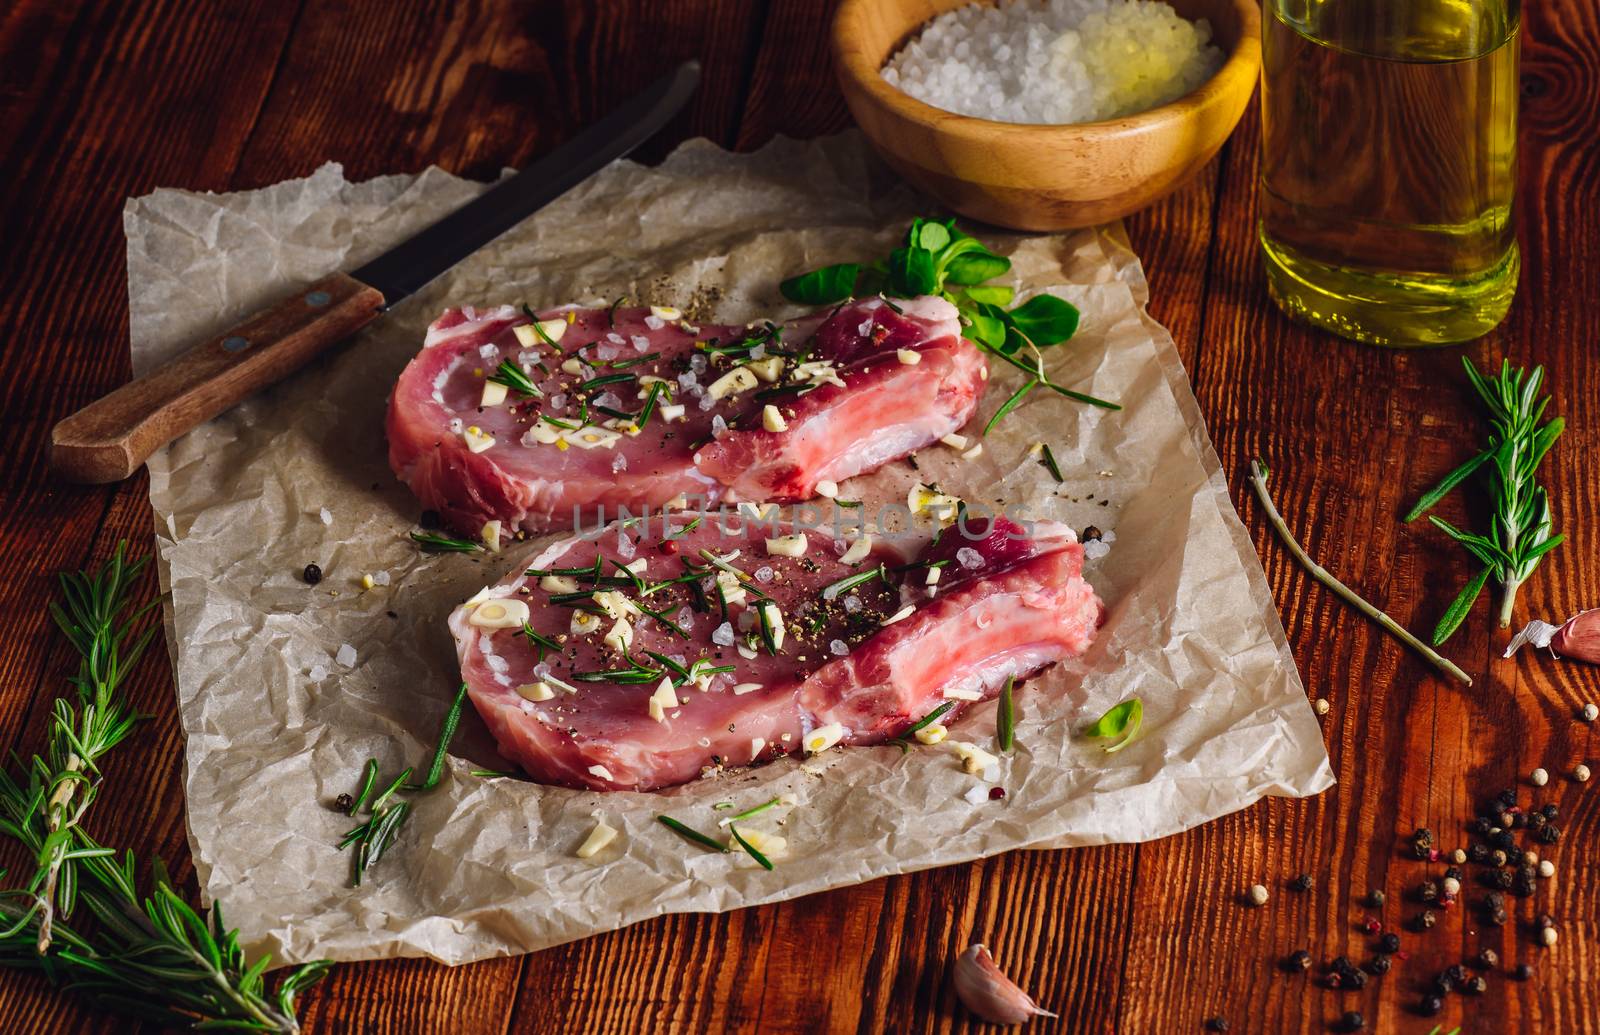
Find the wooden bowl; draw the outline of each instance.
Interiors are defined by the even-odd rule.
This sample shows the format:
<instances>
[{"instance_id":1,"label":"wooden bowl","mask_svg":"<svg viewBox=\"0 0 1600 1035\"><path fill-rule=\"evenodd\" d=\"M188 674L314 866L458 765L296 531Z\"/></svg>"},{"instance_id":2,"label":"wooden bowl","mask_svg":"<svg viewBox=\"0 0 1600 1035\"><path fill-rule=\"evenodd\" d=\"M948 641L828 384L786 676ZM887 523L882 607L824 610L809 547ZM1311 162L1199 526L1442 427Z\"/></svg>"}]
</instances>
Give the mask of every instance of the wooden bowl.
<instances>
[{"instance_id":1,"label":"wooden bowl","mask_svg":"<svg viewBox=\"0 0 1600 1035\"><path fill-rule=\"evenodd\" d=\"M1010 124L954 114L923 103L886 82L879 72L889 57L929 19L971 0L843 0L833 24L832 43L841 86L852 115L883 158L905 178L965 217L1019 230L1054 230L1099 224L1144 208L1177 188L1214 156L1237 123L1253 93L1260 70L1260 12L1254 0L1169 0L1183 17L1209 19L1214 41L1228 56L1218 72L1190 94L1157 108L1122 118L1072 125Z\"/></svg>"}]
</instances>

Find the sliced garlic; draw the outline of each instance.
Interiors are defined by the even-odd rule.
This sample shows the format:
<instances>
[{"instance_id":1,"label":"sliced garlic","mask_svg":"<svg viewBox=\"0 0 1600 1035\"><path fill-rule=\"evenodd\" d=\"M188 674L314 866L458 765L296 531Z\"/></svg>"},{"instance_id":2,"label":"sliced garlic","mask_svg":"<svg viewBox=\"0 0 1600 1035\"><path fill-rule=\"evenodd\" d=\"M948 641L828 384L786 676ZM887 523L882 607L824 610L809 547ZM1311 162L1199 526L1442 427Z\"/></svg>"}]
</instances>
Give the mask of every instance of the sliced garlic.
<instances>
[{"instance_id":1,"label":"sliced garlic","mask_svg":"<svg viewBox=\"0 0 1600 1035\"><path fill-rule=\"evenodd\" d=\"M970 440L965 436L957 433L952 433L941 437L939 441L943 444L959 451L967 448L968 444Z\"/></svg>"},{"instance_id":2,"label":"sliced garlic","mask_svg":"<svg viewBox=\"0 0 1600 1035\"><path fill-rule=\"evenodd\" d=\"M579 858L587 859L592 857L602 850L614 841L618 835L618 831L609 825L604 817L597 817L596 825L583 844L578 848L576 853ZM610 778L608 773L605 778Z\"/></svg>"},{"instance_id":3,"label":"sliced garlic","mask_svg":"<svg viewBox=\"0 0 1600 1035\"><path fill-rule=\"evenodd\" d=\"M680 703L670 677L663 679L649 699L647 705L649 716L656 721L664 723L666 710L678 707Z\"/></svg>"},{"instance_id":4,"label":"sliced garlic","mask_svg":"<svg viewBox=\"0 0 1600 1035\"><path fill-rule=\"evenodd\" d=\"M587 636L598 630L600 623L600 617L587 611L574 611L569 626L571 634L577 636Z\"/></svg>"},{"instance_id":5,"label":"sliced garlic","mask_svg":"<svg viewBox=\"0 0 1600 1035\"><path fill-rule=\"evenodd\" d=\"M513 327L513 332L520 346L526 349L537 347L542 341L531 324L524 324Z\"/></svg>"},{"instance_id":6,"label":"sliced garlic","mask_svg":"<svg viewBox=\"0 0 1600 1035\"><path fill-rule=\"evenodd\" d=\"M774 833L754 828L745 828L741 826L738 830L739 835L745 842L771 860L782 857L786 853L787 839ZM729 837L733 847L739 851L738 842Z\"/></svg>"},{"instance_id":7,"label":"sliced garlic","mask_svg":"<svg viewBox=\"0 0 1600 1035\"><path fill-rule=\"evenodd\" d=\"M561 370L569 374L578 375L582 374L582 363L576 358L567 358L561 365Z\"/></svg>"},{"instance_id":8,"label":"sliced garlic","mask_svg":"<svg viewBox=\"0 0 1600 1035\"><path fill-rule=\"evenodd\" d=\"M751 739L751 758L753 762L756 759L764 748L766 744L765 738L758 738Z\"/></svg>"},{"instance_id":9,"label":"sliced garlic","mask_svg":"<svg viewBox=\"0 0 1600 1035\"><path fill-rule=\"evenodd\" d=\"M757 376L746 367L735 367L710 384L706 392L712 399L717 400L747 391L755 387L758 382Z\"/></svg>"},{"instance_id":10,"label":"sliced garlic","mask_svg":"<svg viewBox=\"0 0 1600 1035\"><path fill-rule=\"evenodd\" d=\"M546 575L539 578L539 588L553 594L569 593L577 591L578 585L576 578L563 575Z\"/></svg>"},{"instance_id":11,"label":"sliced garlic","mask_svg":"<svg viewBox=\"0 0 1600 1035\"><path fill-rule=\"evenodd\" d=\"M771 404L766 404L762 411L762 420L763 428L769 432L780 433L788 430L787 422L777 407Z\"/></svg>"},{"instance_id":12,"label":"sliced garlic","mask_svg":"<svg viewBox=\"0 0 1600 1035\"><path fill-rule=\"evenodd\" d=\"M937 492L931 487L920 483L913 486L907 495L907 509L914 515L926 513L932 515L943 524L948 525L954 521L959 510L961 501L956 497Z\"/></svg>"},{"instance_id":13,"label":"sliced garlic","mask_svg":"<svg viewBox=\"0 0 1600 1035\"><path fill-rule=\"evenodd\" d=\"M478 426L467 426L461 432L463 440L469 450L473 453L481 453L494 446L496 442L494 437L484 432Z\"/></svg>"},{"instance_id":14,"label":"sliced garlic","mask_svg":"<svg viewBox=\"0 0 1600 1035\"><path fill-rule=\"evenodd\" d=\"M775 383L781 376L786 360L780 356L768 356L761 359L752 361L745 365L744 369L748 369L761 381L765 383Z\"/></svg>"},{"instance_id":15,"label":"sliced garlic","mask_svg":"<svg viewBox=\"0 0 1600 1035\"><path fill-rule=\"evenodd\" d=\"M978 443L961 453L961 458L965 461L971 461L983 453L983 447L982 443Z\"/></svg>"},{"instance_id":16,"label":"sliced garlic","mask_svg":"<svg viewBox=\"0 0 1600 1035\"><path fill-rule=\"evenodd\" d=\"M906 605L890 616L882 621L881 626L887 626L895 624L903 620L914 613L915 609L914 605Z\"/></svg>"},{"instance_id":17,"label":"sliced garlic","mask_svg":"<svg viewBox=\"0 0 1600 1035\"><path fill-rule=\"evenodd\" d=\"M507 386L495 381L485 381L482 390L480 406L485 407L497 406L505 402L508 394Z\"/></svg>"},{"instance_id":18,"label":"sliced garlic","mask_svg":"<svg viewBox=\"0 0 1600 1035\"><path fill-rule=\"evenodd\" d=\"M555 695L548 683L543 680L529 684L523 684L516 687L515 692L523 699L534 702L540 702L552 699Z\"/></svg>"},{"instance_id":19,"label":"sliced garlic","mask_svg":"<svg viewBox=\"0 0 1600 1035\"><path fill-rule=\"evenodd\" d=\"M686 407L681 404L666 404L658 407L658 412L666 422L672 422L684 419L686 411Z\"/></svg>"},{"instance_id":20,"label":"sliced garlic","mask_svg":"<svg viewBox=\"0 0 1600 1035\"><path fill-rule=\"evenodd\" d=\"M767 624L770 629L774 652L781 651L784 644L786 630L782 620L782 611L776 603L769 600L762 602L758 605L766 619Z\"/></svg>"},{"instance_id":21,"label":"sliced garlic","mask_svg":"<svg viewBox=\"0 0 1600 1035\"><path fill-rule=\"evenodd\" d=\"M361 577L361 584L364 589L369 590L373 589L376 584L374 577L369 573Z\"/></svg>"},{"instance_id":22,"label":"sliced garlic","mask_svg":"<svg viewBox=\"0 0 1600 1035\"><path fill-rule=\"evenodd\" d=\"M871 550L873 543L873 537L869 534L865 534L854 541L840 558L841 563L848 565L857 563L866 557Z\"/></svg>"},{"instance_id":23,"label":"sliced garlic","mask_svg":"<svg viewBox=\"0 0 1600 1035\"><path fill-rule=\"evenodd\" d=\"M977 701L982 700L982 693L975 690L953 687L943 689L942 697L946 699L965 701Z\"/></svg>"},{"instance_id":24,"label":"sliced garlic","mask_svg":"<svg viewBox=\"0 0 1600 1035\"><path fill-rule=\"evenodd\" d=\"M608 768L602 764L595 764L588 767L588 773L608 782L615 782L614 778Z\"/></svg>"},{"instance_id":25,"label":"sliced garlic","mask_svg":"<svg viewBox=\"0 0 1600 1035\"><path fill-rule=\"evenodd\" d=\"M998 758L977 745L969 742L953 741L948 741L954 753L958 756L965 771L971 774L978 774L993 765L998 765Z\"/></svg>"},{"instance_id":26,"label":"sliced garlic","mask_svg":"<svg viewBox=\"0 0 1600 1035\"><path fill-rule=\"evenodd\" d=\"M499 553L501 549L501 540L502 522L498 520L492 520L485 523L479 533L486 549L492 553Z\"/></svg>"},{"instance_id":27,"label":"sliced garlic","mask_svg":"<svg viewBox=\"0 0 1600 1035\"><path fill-rule=\"evenodd\" d=\"M839 722L834 722L815 729L805 736L803 746L807 754L817 754L835 745L842 739L846 732L845 728Z\"/></svg>"},{"instance_id":28,"label":"sliced garlic","mask_svg":"<svg viewBox=\"0 0 1600 1035\"><path fill-rule=\"evenodd\" d=\"M564 437L564 441L571 445L586 449L603 448L610 448L622 437L621 433L613 430L597 427L588 427L569 432Z\"/></svg>"},{"instance_id":29,"label":"sliced garlic","mask_svg":"<svg viewBox=\"0 0 1600 1035\"><path fill-rule=\"evenodd\" d=\"M917 730L914 734L915 738L924 745L936 745L944 741L948 734L947 728L940 723L934 723Z\"/></svg>"},{"instance_id":30,"label":"sliced garlic","mask_svg":"<svg viewBox=\"0 0 1600 1035\"><path fill-rule=\"evenodd\" d=\"M922 357L920 353L909 349L897 349L896 355L900 363L906 365L915 365L920 364Z\"/></svg>"},{"instance_id":31,"label":"sliced garlic","mask_svg":"<svg viewBox=\"0 0 1600 1035\"><path fill-rule=\"evenodd\" d=\"M596 604L611 618L618 619L640 614L637 606L620 591L612 590L604 590L593 593L593 598Z\"/></svg>"},{"instance_id":32,"label":"sliced garlic","mask_svg":"<svg viewBox=\"0 0 1600 1035\"><path fill-rule=\"evenodd\" d=\"M497 598L478 605L472 612L468 619L470 624L481 628L492 629L520 628L531 617L527 602L513 598Z\"/></svg>"},{"instance_id":33,"label":"sliced garlic","mask_svg":"<svg viewBox=\"0 0 1600 1035\"><path fill-rule=\"evenodd\" d=\"M791 535L766 539L765 546L768 555L795 558L803 557L807 551L808 541L804 533L796 533Z\"/></svg>"},{"instance_id":34,"label":"sliced garlic","mask_svg":"<svg viewBox=\"0 0 1600 1035\"><path fill-rule=\"evenodd\" d=\"M942 575L942 568L936 567L931 567L927 570L924 585L931 587L935 585L939 582Z\"/></svg>"},{"instance_id":35,"label":"sliced garlic","mask_svg":"<svg viewBox=\"0 0 1600 1035\"><path fill-rule=\"evenodd\" d=\"M729 605L743 603L747 595L746 589L736 576L730 572L719 570L715 578L723 599Z\"/></svg>"},{"instance_id":36,"label":"sliced garlic","mask_svg":"<svg viewBox=\"0 0 1600 1035\"><path fill-rule=\"evenodd\" d=\"M620 653L624 653L629 650L633 641L633 630L631 624L624 618L619 618L611 629L604 637L605 644Z\"/></svg>"},{"instance_id":37,"label":"sliced garlic","mask_svg":"<svg viewBox=\"0 0 1600 1035\"><path fill-rule=\"evenodd\" d=\"M839 488L836 482L829 480L819 480L815 486L815 490L818 495L825 498L832 499L836 498L839 492Z\"/></svg>"},{"instance_id":38,"label":"sliced garlic","mask_svg":"<svg viewBox=\"0 0 1600 1035\"><path fill-rule=\"evenodd\" d=\"M563 441L562 431L544 421L540 420L531 425L521 438L522 445L547 444L555 444Z\"/></svg>"},{"instance_id":39,"label":"sliced garlic","mask_svg":"<svg viewBox=\"0 0 1600 1035\"><path fill-rule=\"evenodd\" d=\"M732 688L732 693L737 696L741 696L762 689L765 684L753 682L737 683ZM755 657L753 651L751 657Z\"/></svg>"},{"instance_id":40,"label":"sliced garlic","mask_svg":"<svg viewBox=\"0 0 1600 1035\"><path fill-rule=\"evenodd\" d=\"M680 310L674 307L668 306L656 306L652 305L650 308L650 313L659 319L670 322L679 320L683 317Z\"/></svg>"}]
</instances>

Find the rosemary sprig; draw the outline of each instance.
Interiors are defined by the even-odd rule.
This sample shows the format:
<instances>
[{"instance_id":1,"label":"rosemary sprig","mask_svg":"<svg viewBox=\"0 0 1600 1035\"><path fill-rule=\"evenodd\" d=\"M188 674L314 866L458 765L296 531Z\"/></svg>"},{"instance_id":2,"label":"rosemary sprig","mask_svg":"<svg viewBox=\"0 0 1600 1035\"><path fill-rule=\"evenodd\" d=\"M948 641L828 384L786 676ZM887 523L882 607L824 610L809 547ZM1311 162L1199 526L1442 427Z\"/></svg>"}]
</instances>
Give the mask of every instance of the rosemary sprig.
<instances>
[{"instance_id":1,"label":"rosemary sprig","mask_svg":"<svg viewBox=\"0 0 1600 1035\"><path fill-rule=\"evenodd\" d=\"M571 677L574 681L591 682L609 682L621 684L636 684L653 682L662 677L664 672L635 664L628 668L579 672L574 672Z\"/></svg>"},{"instance_id":2,"label":"rosemary sprig","mask_svg":"<svg viewBox=\"0 0 1600 1035\"><path fill-rule=\"evenodd\" d=\"M657 820L671 830L688 840L711 850L726 854L729 850L727 846L673 818L659 813Z\"/></svg>"},{"instance_id":3,"label":"rosemary sprig","mask_svg":"<svg viewBox=\"0 0 1600 1035\"><path fill-rule=\"evenodd\" d=\"M547 650L559 654L562 649L560 644L533 629L530 624L524 623L521 633L537 651L537 661L543 662Z\"/></svg>"},{"instance_id":4,"label":"rosemary sprig","mask_svg":"<svg viewBox=\"0 0 1600 1035\"><path fill-rule=\"evenodd\" d=\"M296 993L320 978L332 964L321 960L293 968L271 992L262 979L271 957L248 963L234 931L226 928L219 902L205 919L177 893L159 860L154 862L152 893L142 897L137 890L135 857L98 844L80 825L101 784L96 762L131 733L136 718L118 692L125 675L147 646L154 631L134 632L138 621L156 602L135 607L131 593L145 561L128 562L124 543L98 570L61 577L61 602L50 609L81 661L71 682L77 701L58 699L51 715L45 755L32 758L25 784L0 771L0 832L16 840L36 860L36 871L23 887L0 892L0 966L34 969L105 1008L164 1024L269 1032L297 1033ZM91 930L69 923L75 905L86 908L95 921Z\"/></svg>"},{"instance_id":5,"label":"rosemary sprig","mask_svg":"<svg viewBox=\"0 0 1600 1035\"><path fill-rule=\"evenodd\" d=\"M1485 566L1464 587L1438 622L1432 638L1435 645L1441 644L1460 626L1491 576L1500 583L1502 595L1498 619L1502 629L1510 625L1518 590L1544 555L1564 541L1564 535L1553 534L1548 496L1537 480L1538 467L1564 429L1562 417L1542 421L1550 397L1539 395L1544 382L1544 368L1535 366L1530 373L1503 361L1498 377L1486 379L1467 358L1462 358L1467 376L1490 412L1490 432L1485 450L1452 472L1416 504L1404 521L1412 522L1481 468L1486 468L1493 513L1489 537L1466 532L1437 517L1429 516L1432 523L1458 542Z\"/></svg>"},{"instance_id":6,"label":"rosemary sprig","mask_svg":"<svg viewBox=\"0 0 1600 1035\"><path fill-rule=\"evenodd\" d=\"M409 783L413 770L408 766L368 803L377 772L377 759L369 760L363 775L361 792L348 811L353 817L364 804L369 814L366 821L347 831L337 846L340 851L356 845L352 868L352 886L360 887L366 871L380 860L396 840L413 807L409 800L394 800L400 793L422 793L434 789L441 779L448 748L458 728L467 695L467 685L462 682L444 719L439 739L432 756L427 774L421 783Z\"/></svg>"},{"instance_id":7,"label":"rosemary sprig","mask_svg":"<svg viewBox=\"0 0 1600 1035\"><path fill-rule=\"evenodd\" d=\"M1470 676L1401 626L1381 610L1364 599L1310 558L1295 538L1273 502L1267 487L1270 471L1258 459L1252 461L1250 481L1270 523L1293 555L1315 578L1379 625L1422 655L1439 669L1467 686L1473 685Z\"/></svg>"},{"instance_id":8,"label":"rosemary sprig","mask_svg":"<svg viewBox=\"0 0 1600 1035\"><path fill-rule=\"evenodd\" d=\"M468 540L455 538L436 533L411 531L410 537L425 553L474 552L482 549L481 544Z\"/></svg>"},{"instance_id":9,"label":"rosemary sprig","mask_svg":"<svg viewBox=\"0 0 1600 1035\"><path fill-rule=\"evenodd\" d=\"M866 583L876 578L883 580L886 584L890 584L889 573L884 564L880 564L874 568L838 580L824 587L821 591L821 595L824 600L835 600L839 595Z\"/></svg>"},{"instance_id":10,"label":"rosemary sprig","mask_svg":"<svg viewBox=\"0 0 1600 1035\"><path fill-rule=\"evenodd\" d=\"M502 360L494 373L489 376L487 380L504 386L524 396L536 398L543 398L542 392L517 365L508 360Z\"/></svg>"},{"instance_id":11,"label":"rosemary sprig","mask_svg":"<svg viewBox=\"0 0 1600 1035\"><path fill-rule=\"evenodd\" d=\"M1040 443L1041 451L1040 462L1051 475L1055 481L1059 484L1065 481L1056 459L1048 443Z\"/></svg>"},{"instance_id":12,"label":"rosemary sprig","mask_svg":"<svg viewBox=\"0 0 1600 1035\"><path fill-rule=\"evenodd\" d=\"M736 826L730 824L728 828L733 839L760 865L769 872L774 869L773 863L761 852L757 849L739 833Z\"/></svg>"},{"instance_id":13,"label":"rosemary sprig","mask_svg":"<svg viewBox=\"0 0 1600 1035\"><path fill-rule=\"evenodd\" d=\"M776 796L766 801L729 817L720 820L718 825L725 827L737 822L746 820L770 810L778 806L782 800L781 796ZM732 807L732 803L728 802L728 807Z\"/></svg>"},{"instance_id":14,"label":"rosemary sprig","mask_svg":"<svg viewBox=\"0 0 1600 1035\"><path fill-rule=\"evenodd\" d=\"M947 701L932 710L922 718L902 732L893 742L900 748L903 754L909 753L911 740L916 732L932 724L954 707L954 701Z\"/></svg>"}]
</instances>

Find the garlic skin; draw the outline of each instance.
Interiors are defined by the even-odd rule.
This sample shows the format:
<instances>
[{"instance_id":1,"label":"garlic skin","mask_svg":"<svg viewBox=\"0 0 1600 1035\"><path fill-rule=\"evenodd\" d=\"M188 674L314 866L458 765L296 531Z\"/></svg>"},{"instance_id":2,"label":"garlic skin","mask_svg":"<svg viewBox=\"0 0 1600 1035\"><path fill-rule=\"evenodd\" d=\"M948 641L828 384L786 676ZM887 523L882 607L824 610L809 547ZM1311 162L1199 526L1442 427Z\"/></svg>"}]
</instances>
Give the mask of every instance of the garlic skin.
<instances>
[{"instance_id":1,"label":"garlic skin","mask_svg":"<svg viewBox=\"0 0 1600 1035\"><path fill-rule=\"evenodd\" d=\"M980 943L974 943L958 959L954 967L953 983L959 999L974 1014L992 1023L1009 1025L1024 1024L1034 1016L1057 1016L1038 1007L1031 998L1001 972L986 947Z\"/></svg>"},{"instance_id":2,"label":"garlic skin","mask_svg":"<svg viewBox=\"0 0 1600 1035\"><path fill-rule=\"evenodd\" d=\"M1556 655L1600 664L1600 607L1580 612L1559 627L1539 620L1530 621L1512 640L1502 656L1509 659L1524 643L1540 648L1549 647Z\"/></svg>"}]
</instances>

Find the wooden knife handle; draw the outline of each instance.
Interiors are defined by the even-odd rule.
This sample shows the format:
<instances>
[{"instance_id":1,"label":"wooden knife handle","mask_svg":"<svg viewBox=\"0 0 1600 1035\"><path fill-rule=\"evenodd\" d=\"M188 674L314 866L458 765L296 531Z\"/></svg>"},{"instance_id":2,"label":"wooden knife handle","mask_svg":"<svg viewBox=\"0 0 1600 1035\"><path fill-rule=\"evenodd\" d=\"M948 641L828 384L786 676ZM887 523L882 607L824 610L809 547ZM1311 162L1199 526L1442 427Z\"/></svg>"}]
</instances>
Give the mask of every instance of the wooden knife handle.
<instances>
[{"instance_id":1,"label":"wooden knife handle","mask_svg":"<svg viewBox=\"0 0 1600 1035\"><path fill-rule=\"evenodd\" d=\"M345 274L335 273L194 347L156 369L114 391L56 424L52 434L51 464L62 477L80 483L108 483L128 478L155 450L285 376L378 317L385 302L381 292Z\"/></svg>"}]
</instances>

